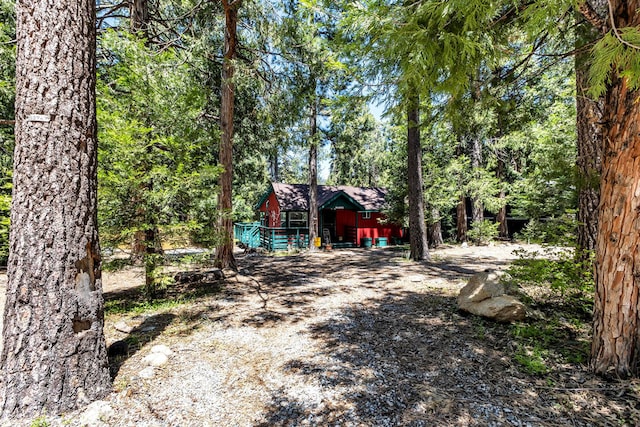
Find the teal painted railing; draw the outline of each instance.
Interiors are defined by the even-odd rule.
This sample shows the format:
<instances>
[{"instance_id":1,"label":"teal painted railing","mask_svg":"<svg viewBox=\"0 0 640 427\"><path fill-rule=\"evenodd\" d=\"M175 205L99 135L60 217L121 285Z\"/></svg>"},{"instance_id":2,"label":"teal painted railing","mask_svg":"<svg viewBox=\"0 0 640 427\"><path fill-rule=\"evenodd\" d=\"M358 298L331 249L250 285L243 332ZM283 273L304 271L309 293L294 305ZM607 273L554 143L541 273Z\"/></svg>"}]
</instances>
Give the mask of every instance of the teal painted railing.
<instances>
[{"instance_id":1,"label":"teal painted railing","mask_svg":"<svg viewBox=\"0 0 640 427\"><path fill-rule=\"evenodd\" d=\"M242 223L234 223L234 238L248 247L252 248L256 248L260 246L260 222L246 222Z\"/></svg>"},{"instance_id":2,"label":"teal painted railing","mask_svg":"<svg viewBox=\"0 0 640 427\"><path fill-rule=\"evenodd\" d=\"M260 226L260 246L271 252L276 251L280 251L294 249L299 249L308 248L309 242L308 228L272 228Z\"/></svg>"},{"instance_id":3,"label":"teal painted railing","mask_svg":"<svg viewBox=\"0 0 640 427\"><path fill-rule=\"evenodd\" d=\"M253 248L262 247L271 252L287 250L308 248L309 244L308 228L296 228L268 227L262 226L257 222L234 223L234 238L248 247Z\"/></svg>"}]
</instances>

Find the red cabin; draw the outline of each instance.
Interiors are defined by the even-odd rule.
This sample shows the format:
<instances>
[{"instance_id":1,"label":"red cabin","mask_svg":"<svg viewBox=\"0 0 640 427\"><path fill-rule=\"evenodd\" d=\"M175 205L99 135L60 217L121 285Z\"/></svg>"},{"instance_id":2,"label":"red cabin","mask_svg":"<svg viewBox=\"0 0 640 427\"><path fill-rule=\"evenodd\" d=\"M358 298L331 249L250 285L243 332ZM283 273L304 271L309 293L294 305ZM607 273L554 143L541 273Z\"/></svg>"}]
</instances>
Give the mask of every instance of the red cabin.
<instances>
[{"instance_id":1,"label":"red cabin","mask_svg":"<svg viewBox=\"0 0 640 427\"><path fill-rule=\"evenodd\" d=\"M370 187L334 186L318 185L318 214L317 235L322 237L323 244L331 243L338 247L368 246L377 242L384 244L402 238L402 227L389 223L382 211L386 204L386 189ZM290 247L303 247L308 245L308 232L309 186L304 184L291 184L273 183L258 205L262 230L261 246L274 250Z\"/></svg>"}]
</instances>

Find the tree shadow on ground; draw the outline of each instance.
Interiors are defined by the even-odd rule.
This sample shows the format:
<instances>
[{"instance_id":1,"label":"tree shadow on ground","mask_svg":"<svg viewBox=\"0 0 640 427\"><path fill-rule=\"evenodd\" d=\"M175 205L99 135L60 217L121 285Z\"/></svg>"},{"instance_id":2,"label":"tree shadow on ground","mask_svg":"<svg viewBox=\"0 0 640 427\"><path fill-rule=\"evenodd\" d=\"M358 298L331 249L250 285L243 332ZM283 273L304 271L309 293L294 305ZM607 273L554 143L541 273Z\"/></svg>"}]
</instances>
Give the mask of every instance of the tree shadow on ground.
<instances>
[{"instance_id":1,"label":"tree shadow on ground","mask_svg":"<svg viewBox=\"0 0 640 427\"><path fill-rule=\"evenodd\" d=\"M118 290L104 293L106 313L132 314L141 313L177 303L193 301L200 298L220 294L223 289L223 281L208 282L172 284L161 290L151 301L144 292L143 286ZM140 317L144 320L134 328L123 338L110 345L109 365L112 379L116 377L121 367L128 359L134 355L146 344L156 339L175 319L176 315L166 312L146 316L142 314L136 315L134 319ZM203 313L191 313L192 320L201 317Z\"/></svg>"},{"instance_id":2,"label":"tree shadow on ground","mask_svg":"<svg viewBox=\"0 0 640 427\"><path fill-rule=\"evenodd\" d=\"M173 322L175 315L168 313L163 313L145 317L141 324L131 330L126 337L110 345L110 350L109 363L110 372L112 380L115 379L121 367L128 359L134 355L146 344L153 341Z\"/></svg>"},{"instance_id":3,"label":"tree shadow on ground","mask_svg":"<svg viewBox=\"0 0 640 427\"><path fill-rule=\"evenodd\" d=\"M289 361L283 368L288 374L300 376L301 383L314 385L320 389L321 399L316 395L292 395L285 390L273 392L271 404L260 425L323 425L338 422L343 425L396 425L419 426L446 425L486 425L491 426L514 425L576 425L580 426L628 424L638 426L637 387L631 382L608 383L587 373L585 367L559 364L546 375L527 375L513 360L514 349L506 325L459 315L453 297L435 291L426 293L405 292L370 300L344 309L329 320L315 324L308 332L319 345L320 353L310 359Z\"/></svg>"},{"instance_id":4,"label":"tree shadow on ground","mask_svg":"<svg viewBox=\"0 0 640 427\"><path fill-rule=\"evenodd\" d=\"M113 291L104 292L105 310L108 313L123 313L139 311L155 306L160 306L164 304L192 301L196 299L218 294L222 292L224 288L224 281L216 280L218 281L189 283L173 283L158 291L152 300L145 294L143 286L121 289Z\"/></svg>"},{"instance_id":5,"label":"tree shadow on ground","mask_svg":"<svg viewBox=\"0 0 640 427\"><path fill-rule=\"evenodd\" d=\"M353 287L366 288L376 292L383 289L391 296L394 291L388 287L399 281L414 281L418 287L430 281L453 283L462 283L474 274L487 268L500 268L508 263L504 261L492 260L477 269L464 268L455 262L442 261L432 262L412 262L397 256L397 252L392 250L376 250L352 249L335 251L331 254L301 254L279 257L255 257L243 259L241 272L247 279L248 288L242 290L232 286L234 294L229 296L236 302L246 301L250 293L258 295L262 302L262 306L254 311L245 319L245 323L254 326L268 326L281 321L296 323L315 314L311 309L318 298L351 293Z\"/></svg>"}]
</instances>

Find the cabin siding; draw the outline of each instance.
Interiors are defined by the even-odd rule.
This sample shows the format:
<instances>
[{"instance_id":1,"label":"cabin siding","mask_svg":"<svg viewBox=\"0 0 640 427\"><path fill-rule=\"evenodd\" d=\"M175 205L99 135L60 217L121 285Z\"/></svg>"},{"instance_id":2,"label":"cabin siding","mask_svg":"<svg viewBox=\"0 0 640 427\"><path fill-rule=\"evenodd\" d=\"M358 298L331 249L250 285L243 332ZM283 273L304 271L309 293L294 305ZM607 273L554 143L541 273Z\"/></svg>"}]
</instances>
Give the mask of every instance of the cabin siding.
<instances>
[{"instance_id":1,"label":"cabin siding","mask_svg":"<svg viewBox=\"0 0 640 427\"><path fill-rule=\"evenodd\" d=\"M320 219L318 235L322 237L324 229L329 230L332 242L362 246L362 238L370 238L375 245L377 238L386 237L390 243L404 236L401 226L385 223L386 216L378 210L384 205L384 190L374 188L334 187L321 186L323 198L318 214ZM297 185L273 184L270 192L263 197L258 208L261 220L260 245L271 251L286 248L302 248L314 243L308 240L308 228L291 228L289 216L291 212L306 212L308 194L305 186ZM283 224L282 219L286 220Z\"/></svg>"},{"instance_id":2,"label":"cabin siding","mask_svg":"<svg viewBox=\"0 0 640 427\"><path fill-rule=\"evenodd\" d=\"M393 224L384 223L386 217L383 213L375 212L370 212L370 218L364 218L363 212L358 212L357 244L360 245L363 238L371 238L375 242L375 238L383 237L387 238L389 242L392 242L392 238L402 238L402 228Z\"/></svg>"},{"instance_id":3,"label":"cabin siding","mask_svg":"<svg viewBox=\"0 0 640 427\"><path fill-rule=\"evenodd\" d=\"M281 223L280 221L281 215L280 205L278 201L274 192L271 192L266 200L260 205L259 210L262 214L261 219L262 224L266 226L271 228L276 227L280 227Z\"/></svg>"}]
</instances>

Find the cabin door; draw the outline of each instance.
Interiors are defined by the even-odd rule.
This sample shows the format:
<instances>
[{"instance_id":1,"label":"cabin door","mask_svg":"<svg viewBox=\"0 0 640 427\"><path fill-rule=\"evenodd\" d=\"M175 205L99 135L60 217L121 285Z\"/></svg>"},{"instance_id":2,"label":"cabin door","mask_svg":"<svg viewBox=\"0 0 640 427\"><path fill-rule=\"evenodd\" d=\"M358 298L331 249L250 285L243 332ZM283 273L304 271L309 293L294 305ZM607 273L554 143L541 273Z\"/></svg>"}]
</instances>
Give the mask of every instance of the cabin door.
<instances>
[{"instance_id":1,"label":"cabin door","mask_svg":"<svg viewBox=\"0 0 640 427\"><path fill-rule=\"evenodd\" d=\"M320 235L324 235L324 231L325 229L329 230L332 242L336 242L336 210L326 209L322 211L322 230Z\"/></svg>"}]
</instances>

